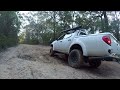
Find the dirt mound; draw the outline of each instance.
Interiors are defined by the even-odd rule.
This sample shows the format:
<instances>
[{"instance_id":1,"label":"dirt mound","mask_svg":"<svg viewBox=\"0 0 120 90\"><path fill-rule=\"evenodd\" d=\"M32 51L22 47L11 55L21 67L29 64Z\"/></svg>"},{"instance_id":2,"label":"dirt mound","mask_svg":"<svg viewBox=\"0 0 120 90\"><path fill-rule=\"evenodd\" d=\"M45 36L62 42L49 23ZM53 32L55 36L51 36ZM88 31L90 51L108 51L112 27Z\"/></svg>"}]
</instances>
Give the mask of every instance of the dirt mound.
<instances>
[{"instance_id":1,"label":"dirt mound","mask_svg":"<svg viewBox=\"0 0 120 90\"><path fill-rule=\"evenodd\" d=\"M97 69L93 69L91 68L87 65L79 69L76 69L69 66L65 57L63 54L56 54L54 57L50 57L49 52L50 48L49 46L33 45L27 45L21 44L23 45L19 45L16 47L9 48L7 51L0 53L0 77L1 79L5 78L20 79L94 79L109 79L113 78L116 79L120 79L120 64L119 64L115 62L102 62L102 65Z\"/></svg>"}]
</instances>

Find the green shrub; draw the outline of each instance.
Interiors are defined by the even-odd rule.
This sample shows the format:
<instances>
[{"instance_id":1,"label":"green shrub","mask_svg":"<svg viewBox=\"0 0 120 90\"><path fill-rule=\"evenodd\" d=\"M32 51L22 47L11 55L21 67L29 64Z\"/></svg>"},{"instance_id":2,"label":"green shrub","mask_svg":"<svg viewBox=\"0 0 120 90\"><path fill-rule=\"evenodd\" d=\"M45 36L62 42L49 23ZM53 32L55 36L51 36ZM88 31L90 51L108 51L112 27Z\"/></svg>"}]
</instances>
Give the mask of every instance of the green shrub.
<instances>
[{"instance_id":1,"label":"green shrub","mask_svg":"<svg viewBox=\"0 0 120 90\"><path fill-rule=\"evenodd\" d=\"M16 39L17 38L13 38L7 37L4 35L0 34L0 49L7 49L5 48L13 46L17 44Z\"/></svg>"},{"instance_id":2,"label":"green shrub","mask_svg":"<svg viewBox=\"0 0 120 90\"><path fill-rule=\"evenodd\" d=\"M7 37L3 35L0 35L0 49L5 49L7 46L7 40L6 42L7 38Z\"/></svg>"}]
</instances>

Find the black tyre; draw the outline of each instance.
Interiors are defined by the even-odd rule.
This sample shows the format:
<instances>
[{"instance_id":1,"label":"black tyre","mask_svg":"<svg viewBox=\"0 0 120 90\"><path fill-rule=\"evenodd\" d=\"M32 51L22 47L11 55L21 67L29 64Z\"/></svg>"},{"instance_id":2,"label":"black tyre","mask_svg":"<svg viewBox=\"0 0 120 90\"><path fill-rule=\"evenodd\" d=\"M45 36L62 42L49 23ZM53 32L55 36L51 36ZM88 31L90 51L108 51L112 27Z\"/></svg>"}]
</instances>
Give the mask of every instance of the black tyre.
<instances>
[{"instance_id":1,"label":"black tyre","mask_svg":"<svg viewBox=\"0 0 120 90\"><path fill-rule=\"evenodd\" d=\"M83 64L83 55L81 51L77 49L73 49L70 53L68 58L68 62L71 67L76 68L80 68Z\"/></svg>"},{"instance_id":2,"label":"black tyre","mask_svg":"<svg viewBox=\"0 0 120 90\"><path fill-rule=\"evenodd\" d=\"M89 60L89 64L92 68L96 68L100 66L101 64L101 60Z\"/></svg>"},{"instance_id":3,"label":"black tyre","mask_svg":"<svg viewBox=\"0 0 120 90\"><path fill-rule=\"evenodd\" d=\"M67 61L68 60L68 56L70 55L66 54L65 55L65 60Z\"/></svg>"},{"instance_id":4,"label":"black tyre","mask_svg":"<svg viewBox=\"0 0 120 90\"><path fill-rule=\"evenodd\" d=\"M53 47L51 47L50 52L50 56L54 56L55 52L53 51Z\"/></svg>"}]
</instances>

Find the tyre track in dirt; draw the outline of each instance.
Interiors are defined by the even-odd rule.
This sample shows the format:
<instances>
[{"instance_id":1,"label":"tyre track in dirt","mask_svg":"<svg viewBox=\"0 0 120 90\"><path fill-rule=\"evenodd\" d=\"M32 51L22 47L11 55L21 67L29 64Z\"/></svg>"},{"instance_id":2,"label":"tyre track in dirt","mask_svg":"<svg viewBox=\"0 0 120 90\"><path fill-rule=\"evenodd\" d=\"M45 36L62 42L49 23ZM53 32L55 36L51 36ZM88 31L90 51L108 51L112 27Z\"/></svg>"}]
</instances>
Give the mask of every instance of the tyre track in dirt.
<instances>
[{"instance_id":1,"label":"tyre track in dirt","mask_svg":"<svg viewBox=\"0 0 120 90\"><path fill-rule=\"evenodd\" d=\"M50 57L49 55L49 51L50 47L49 46L33 45L28 45L22 44L15 47L12 47L3 52L0 53L0 79L38 79L120 79L120 64L119 64L115 62L102 62L102 64L98 69L94 69L89 67L88 64L86 64L82 67L80 69L76 69L69 66L67 62L68 61L65 61L64 55L60 54L56 54L56 56L54 57Z\"/></svg>"}]
</instances>

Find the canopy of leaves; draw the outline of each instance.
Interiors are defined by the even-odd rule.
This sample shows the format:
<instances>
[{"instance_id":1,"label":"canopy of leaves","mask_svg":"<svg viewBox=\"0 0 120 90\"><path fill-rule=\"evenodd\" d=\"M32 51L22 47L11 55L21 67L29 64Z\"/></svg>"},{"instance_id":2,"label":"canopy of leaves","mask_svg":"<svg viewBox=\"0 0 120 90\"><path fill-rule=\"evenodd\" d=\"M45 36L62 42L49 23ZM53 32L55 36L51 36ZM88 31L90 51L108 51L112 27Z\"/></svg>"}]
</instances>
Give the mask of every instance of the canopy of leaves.
<instances>
[{"instance_id":1,"label":"canopy of leaves","mask_svg":"<svg viewBox=\"0 0 120 90\"><path fill-rule=\"evenodd\" d=\"M20 24L21 24L19 21L17 14L19 12L11 11L0 11L0 49L3 48L4 48L15 45L18 43L18 38L17 34L19 33Z\"/></svg>"},{"instance_id":2,"label":"canopy of leaves","mask_svg":"<svg viewBox=\"0 0 120 90\"><path fill-rule=\"evenodd\" d=\"M26 16L30 24L24 27L24 28L26 31L26 38L23 40L27 43L31 43L32 45L32 40L36 40L36 43L39 44L48 44L54 40L59 36L61 31L67 29L78 26L82 26L83 28L87 29L89 33L95 33L96 31L103 32L109 32L113 33L118 40L119 40L120 36L119 24L120 22L115 11L81 11L37 11L33 14L34 13L30 14L34 17L30 17ZM112 20L108 17L111 16L113 18L117 18L113 20Z\"/></svg>"}]
</instances>

